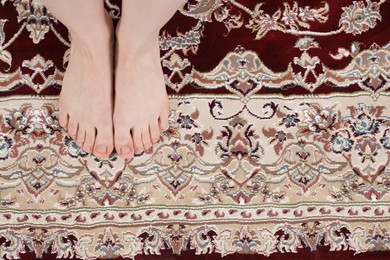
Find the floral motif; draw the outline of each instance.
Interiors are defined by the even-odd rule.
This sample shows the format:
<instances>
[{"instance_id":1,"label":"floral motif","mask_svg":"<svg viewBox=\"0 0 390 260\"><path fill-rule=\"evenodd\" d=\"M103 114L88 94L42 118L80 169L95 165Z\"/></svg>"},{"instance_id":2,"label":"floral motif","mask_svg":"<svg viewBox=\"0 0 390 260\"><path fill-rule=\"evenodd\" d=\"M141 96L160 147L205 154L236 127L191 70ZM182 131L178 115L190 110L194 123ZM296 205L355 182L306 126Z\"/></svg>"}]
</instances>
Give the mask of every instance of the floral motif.
<instances>
[{"instance_id":1,"label":"floral motif","mask_svg":"<svg viewBox=\"0 0 390 260\"><path fill-rule=\"evenodd\" d=\"M285 2L283 13L280 9L272 15L265 13L262 9L263 3L257 4L252 14L252 18L245 27L253 30L251 32L257 32L256 36L256 40L263 38L269 31L274 30L285 32L287 32L289 28L292 31L299 31L300 27L308 29L311 27L308 21L317 21L321 23L325 23L328 19L329 5L324 1L324 6L320 8L316 9L310 8L308 5L303 8L298 6L298 2L294 2L292 6Z\"/></svg>"},{"instance_id":2,"label":"floral motif","mask_svg":"<svg viewBox=\"0 0 390 260\"><path fill-rule=\"evenodd\" d=\"M243 254L253 254L257 251L261 244L261 243L255 232L247 227L245 229L244 226L241 230L236 232L234 242L233 240L233 245L240 249L239 252Z\"/></svg>"},{"instance_id":3,"label":"floral motif","mask_svg":"<svg viewBox=\"0 0 390 260\"><path fill-rule=\"evenodd\" d=\"M374 135L379 133L379 126L389 121L381 116L383 112L384 107L374 107L368 106L360 102L356 107L350 107L351 113L351 117L345 117L346 122L350 124L350 127L355 137L363 135Z\"/></svg>"},{"instance_id":4,"label":"floral motif","mask_svg":"<svg viewBox=\"0 0 390 260\"><path fill-rule=\"evenodd\" d=\"M33 89L38 93L49 87L51 85L61 85L63 77L63 73L56 68L54 70L53 74L47 76L48 73L54 65L52 61L46 61L43 57L38 54L33 59L29 60L25 60L22 65L22 67L26 68L31 71L34 71L31 75L24 72L20 81L22 83L27 85ZM41 79L39 81L43 80L43 83L34 83L37 78Z\"/></svg>"},{"instance_id":5,"label":"floral motif","mask_svg":"<svg viewBox=\"0 0 390 260\"><path fill-rule=\"evenodd\" d=\"M194 134L190 135L185 135L185 140L191 140L191 142L195 144L196 148L196 151L200 153L198 154L201 156L203 156L205 147L209 147L209 140L211 140L213 136L213 130L211 129L210 131L206 130L202 131L201 133L199 132L195 132Z\"/></svg>"},{"instance_id":6,"label":"floral motif","mask_svg":"<svg viewBox=\"0 0 390 260\"><path fill-rule=\"evenodd\" d=\"M372 229L368 229L368 234L366 242L371 247L370 250L373 251L387 251L390 249L389 245L390 239L390 237L388 229L384 228L382 228L380 224L375 224Z\"/></svg>"},{"instance_id":7,"label":"floral motif","mask_svg":"<svg viewBox=\"0 0 390 260\"><path fill-rule=\"evenodd\" d=\"M265 137L270 138L270 139L269 143L273 145L274 145L274 149L277 155L279 155L285 144L285 141L293 139L293 135L291 133L287 133L282 130L277 130L273 128L269 128L271 129L263 129L263 131L262 131Z\"/></svg>"},{"instance_id":8,"label":"floral motif","mask_svg":"<svg viewBox=\"0 0 390 260\"><path fill-rule=\"evenodd\" d=\"M209 164L198 158L197 159L196 152L188 146L177 141L173 141L168 145L164 145L160 147L155 151L153 156L144 163L139 165L129 166L133 172L144 175L158 176L158 178L161 182L174 196L178 196L182 190L188 186L196 175L206 175L212 171L212 169L216 169L216 165Z\"/></svg>"},{"instance_id":9,"label":"floral motif","mask_svg":"<svg viewBox=\"0 0 390 260\"><path fill-rule=\"evenodd\" d=\"M380 141L385 149L390 149L390 129L386 129L386 130L383 135L383 138L380 139Z\"/></svg>"},{"instance_id":10,"label":"floral motif","mask_svg":"<svg viewBox=\"0 0 390 260\"><path fill-rule=\"evenodd\" d=\"M10 138L1 134L0 135L0 160L4 160L8 159L10 155L10 151L13 144L13 140Z\"/></svg>"},{"instance_id":11,"label":"floral motif","mask_svg":"<svg viewBox=\"0 0 390 260\"><path fill-rule=\"evenodd\" d=\"M194 120L188 115L179 115L179 117L177 121L177 122L180 126L182 128L191 129L194 125Z\"/></svg>"},{"instance_id":12,"label":"floral motif","mask_svg":"<svg viewBox=\"0 0 390 260\"><path fill-rule=\"evenodd\" d=\"M330 133L339 126L340 122L340 117L337 111L336 113L335 107L323 108L317 104L302 104L308 107L303 110L304 117L303 124L299 126L298 135L299 136L303 135L306 136L313 134L315 135L319 134L323 136L329 136L329 132Z\"/></svg>"},{"instance_id":13,"label":"floral motif","mask_svg":"<svg viewBox=\"0 0 390 260\"><path fill-rule=\"evenodd\" d=\"M344 130L340 130L340 131L333 134L330 141L332 144L332 149L334 153L341 153L350 151L354 142L351 138L350 134L348 131Z\"/></svg>"},{"instance_id":14,"label":"floral motif","mask_svg":"<svg viewBox=\"0 0 390 260\"><path fill-rule=\"evenodd\" d=\"M353 58L349 64L344 68L340 70L325 69L324 73L321 78L325 79L330 83L342 86L348 86L352 84L358 84L363 89L372 94L374 98L378 97L380 93L384 91L390 87L389 80L390 64L389 60L390 54L390 44L381 47L377 44L373 43L368 50L360 50L357 44L352 44L351 49L351 55ZM337 77L341 77L337 81Z\"/></svg>"},{"instance_id":15,"label":"floral motif","mask_svg":"<svg viewBox=\"0 0 390 260\"><path fill-rule=\"evenodd\" d=\"M316 183L317 183L322 176L331 175L342 169L346 166L346 163L339 162L330 160L321 150L320 148L313 144L301 140L297 143L292 143L285 147L281 157L273 164L264 165L264 169L271 174L284 177L286 174L290 181L301 188L305 193Z\"/></svg>"},{"instance_id":16,"label":"floral motif","mask_svg":"<svg viewBox=\"0 0 390 260\"><path fill-rule=\"evenodd\" d=\"M249 203L255 194L247 191L252 188L247 184L251 180L255 180L258 173L261 160L260 159L264 152L258 141L258 136L254 130L253 125L248 123L245 119L236 116L229 124L229 126L224 126L224 129L216 140L220 140L216 149L222 161L221 165L221 169L223 176L219 177L219 189L224 192L233 199L236 203Z\"/></svg>"},{"instance_id":17,"label":"floral motif","mask_svg":"<svg viewBox=\"0 0 390 260\"><path fill-rule=\"evenodd\" d=\"M34 1L32 2L28 0L17 0L14 4L18 13L18 22L25 20L27 29L30 33L30 37L34 43L38 43L45 38L45 33L46 35L49 31L51 20L57 21L51 14L46 11L45 7L41 3Z\"/></svg>"},{"instance_id":18,"label":"floral motif","mask_svg":"<svg viewBox=\"0 0 390 260\"><path fill-rule=\"evenodd\" d=\"M289 114L285 116L280 124L280 125L284 124L283 125L288 128L296 126L300 121L300 119L298 119L298 114L296 113L294 114Z\"/></svg>"},{"instance_id":19,"label":"floral motif","mask_svg":"<svg viewBox=\"0 0 390 260\"><path fill-rule=\"evenodd\" d=\"M64 140L64 144L69 148L67 150L69 155L72 157L77 158L80 156L83 157L87 155L87 153L85 152L79 147L78 146L74 140L67 136L66 136Z\"/></svg>"},{"instance_id":20,"label":"floral motif","mask_svg":"<svg viewBox=\"0 0 390 260\"><path fill-rule=\"evenodd\" d=\"M97 241L96 240L97 247L97 251L100 251L102 255L103 256L109 259L121 256L120 251L124 250L124 246L121 242L118 234L113 232L111 229L105 229L103 234L100 234Z\"/></svg>"},{"instance_id":21,"label":"floral motif","mask_svg":"<svg viewBox=\"0 0 390 260\"><path fill-rule=\"evenodd\" d=\"M377 23L377 20L381 21L382 17L379 10L380 4L373 2L369 0L366 0L367 5L362 1L354 1L353 4L347 7L343 7L343 13L340 20L339 25L346 33L351 33L354 35L360 34L366 31L375 27Z\"/></svg>"},{"instance_id":22,"label":"floral motif","mask_svg":"<svg viewBox=\"0 0 390 260\"><path fill-rule=\"evenodd\" d=\"M51 235L48 229L38 229L30 228L27 233L25 240L24 240L27 247L36 254L37 258L42 258L44 253L48 253L48 250L52 242L52 233Z\"/></svg>"},{"instance_id":23,"label":"floral motif","mask_svg":"<svg viewBox=\"0 0 390 260\"><path fill-rule=\"evenodd\" d=\"M54 253L59 258L99 259L120 257L133 258L141 254L161 254L167 250L178 255L188 250L195 250L195 254L217 253L225 256L233 253L270 255L274 253L297 252L301 247L314 251L327 245L331 251L352 250L357 253L373 250L389 250L388 201L390 194L390 118L388 113L390 46L384 34L386 30L385 17L388 7L384 0L355 0L341 8L339 3L324 1L307 6L297 1L272 2L231 0L188 0L160 33L161 61L170 101L169 127L152 149L125 161L114 152L108 159L102 160L81 150L58 124L58 98L65 67L70 57L70 37L64 26L45 9L40 1L22 0L0 0L0 257L16 260L27 251L41 257ZM107 11L116 20L120 18L120 0L104 0ZM44 46L57 46L53 53Z\"/></svg>"}]
</instances>

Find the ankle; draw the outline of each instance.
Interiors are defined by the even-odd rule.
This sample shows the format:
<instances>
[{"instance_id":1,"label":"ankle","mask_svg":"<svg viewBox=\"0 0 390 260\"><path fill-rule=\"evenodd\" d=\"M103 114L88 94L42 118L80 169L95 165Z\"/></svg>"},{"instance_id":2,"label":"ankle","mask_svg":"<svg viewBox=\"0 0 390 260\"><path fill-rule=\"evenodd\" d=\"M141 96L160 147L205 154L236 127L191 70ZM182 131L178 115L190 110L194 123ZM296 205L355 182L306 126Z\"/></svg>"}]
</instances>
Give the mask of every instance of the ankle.
<instances>
[{"instance_id":1,"label":"ankle","mask_svg":"<svg viewBox=\"0 0 390 260\"><path fill-rule=\"evenodd\" d=\"M131 23L127 22L123 19L119 20L119 21L115 30L115 34L118 41L126 42L138 43L142 44L151 41L159 40L158 39L160 31L160 27L146 26L139 25L135 23Z\"/></svg>"},{"instance_id":2,"label":"ankle","mask_svg":"<svg viewBox=\"0 0 390 260\"><path fill-rule=\"evenodd\" d=\"M107 52L114 47L111 45L113 44L114 34L104 33L102 32L98 34L94 33L82 35L71 33L71 52L76 50L81 51L84 53L89 53L92 55L100 55L104 52Z\"/></svg>"},{"instance_id":3,"label":"ankle","mask_svg":"<svg viewBox=\"0 0 390 260\"><path fill-rule=\"evenodd\" d=\"M114 37L114 27L111 18L109 14L105 13L104 21L102 21L100 26L93 25L93 27L88 26L90 25L81 26L76 30L69 29L70 35L71 35L72 45L76 44L79 46L83 46L83 48L90 50L94 50L98 48L103 48L107 49L107 44L112 44Z\"/></svg>"}]
</instances>

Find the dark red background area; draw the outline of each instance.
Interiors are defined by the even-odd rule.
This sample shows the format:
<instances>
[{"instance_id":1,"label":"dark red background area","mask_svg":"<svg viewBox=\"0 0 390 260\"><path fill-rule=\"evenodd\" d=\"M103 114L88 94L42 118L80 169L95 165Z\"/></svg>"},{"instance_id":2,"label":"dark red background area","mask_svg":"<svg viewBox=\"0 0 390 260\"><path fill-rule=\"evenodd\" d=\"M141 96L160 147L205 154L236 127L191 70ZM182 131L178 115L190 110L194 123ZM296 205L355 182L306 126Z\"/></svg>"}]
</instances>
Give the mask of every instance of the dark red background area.
<instances>
[{"instance_id":1,"label":"dark red background area","mask_svg":"<svg viewBox=\"0 0 390 260\"><path fill-rule=\"evenodd\" d=\"M312 252L308 249L298 249L298 253L276 253L272 254L268 257L263 255L247 255L233 254L223 257L219 254L195 255L195 251L185 251L180 255L172 255L171 250L166 250L162 251L162 255L154 255L150 256L142 255L135 257L135 260L160 260L158 259L171 260L178 259L195 260L201 259L208 260L215 260L219 259L226 260L336 260L389 260L390 258L390 252L368 252L355 255L353 251L342 251L330 252L328 247L318 247L317 251ZM35 258L34 253L22 255L22 259L29 260ZM56 260L55 255L44 255L43 259L48 260ZM118 260L127 259L129 258L116 258Z\"/></svg>"},{"instance_id":2,"label":"dark red background area","mask_svg":"<svg viewBox=\"0 0 390 260\"><path fill-rule=\"evenodd\" d=\"M201 44L196 54L189 53L187 57L196 70L204 72L214 69L226 55L240 45L246 49L255 51L267 67L276 72L285 71L294 58L301 56L301 51L293 47L299 38L292 35L287 35L277 31L271 31L262 40L255 40L256 34L246 28L234 29L226 36L227 30L223 23L217 22L204 24L204 35L201 39ZM349 58L338 61L331 58L329 53L337 53L338 48L349 49L353 42L360 42L363 49L369 48L374 43L383 46L389 42L390 30L390 4L388 0L381 7L382 22L378 22L377 27L359 35L355 35L343 33L330 37L315 37L321 48L310 50L310 55L319 57L326 66L335 69L342 69L350 62ZM38 53L47 60L52 60L59 70L64 70L63 61L63 56L67 48L55 36L52 32L47 33L44 40L35 45L29 37L29 32L25 29L15 42L7 50L12 53L13 61L11 67L0 61L0 71L11 72L21 67L24 60L30 60ZM345 251L329 252L329 247L319 246L317 251L311 253L309 248L299 249L299 253L276 253L268 257L257 255L229 255L223 258L227 260L236 259L260 259L274 260L317 259L324 260L337 258L341 260L352 259L366 260L373 259L379 260L390 259L390 252L380 252L364 253L353 256L354 251ZM330 8L328 22L324 23L312 22L310 30L322 32L337 30L342 12L341 7L351 5L353 1L347 0L340 0L336 1L329 1ZM6 38L5 42L9 41L9 35L14 35L22 25L17 20L17 12L13 5L13 1L7 1L4 6L0 5L0 18L9 20L5 25ZM185 16L178 12L163 29L175 36L177 32L186 32L197 24L198 20ZM135 259L196 259L200 258L209 259L220 259L220 254L213 254L198 256L194 256L194 251L184 251L181 256L172 255L171 250L165 250L162 256L139 256ZM268 0L264 1L254 0L239 0L243 5L253 10L255 5L260 2L264 2L263 10L271 16L279 8L283 9L283 1ZM283 95L296 94L309 94L308 90L295 86L289 88L274 90L263 88L258 94L282 93ZM361 91L361 87L355 86L344 88L339 88L323 85L316 90L316 94L340 92L352 92ZM223 89L211 90L200 89L193 85L187 85L178 94L205 93L224 94L231 93ZM9 91L0 93L0 97L18 95L36 95L35 91L27 86L21 85ZM303 0L299 2L299 6L309 6L316 8L325 6L323 1ZM51 86L43 91L38 95L58 95L60 91L60 86ZM64 38L68 40L68 31L59 21L54 25ZM229 8L233 14L241 13L246 22L250 16L230 4ZM22 259L35 259L34 253L24 254ZM44 259L55 259L54 255L45 255ZM286 0L291 7L295 1ZM172 90L168 89L169 94L177 94ZM52 72L55 68L51 68L48 73Z\"/></svg>"},{"instance_id":3,"label":"dark red background area","mask_svg":"<svg viewBox=\"0 0 390 260\"><path fill-rule=\"evenodd\" d=\"M281 72L286 70L289 63L293 63L294 57L299 57L302 52L294 46L299 37L276 31L270 31L266 36L259 40L255 40L256 32L252 33L249 28L234 29L229 33L222 22L204 22L204 35L201 39L201 43L196 54L189 52L187 58L195 69L201 72L206 72L211 70L220 63L227 53L232 52L239 45L248 50L255 51L266 66L275 72ZM321 48L308 50L311 56L318 56L323 64L332 69L341 69L351 62L350 58L335 60L330 57L329 53L336 54L339 47L349 50L352 42L360 42L362 49L367 49L374 43L383 46L389 42L390 28L390 18L387 14L390 10L390 4L387 0L380 8L382 19L375 28L358 35L343 33L334 36L314 37ZM63 56L67 48L55 36L51 31L45 35L45 39L38 44L33 44L28 32L26 28L13 45L6 49L12 53L13 61L10 69L6 63L0 63L0 71L13 71L22 66L23 60L30 60L38 53L48 60L52 60L59 70L63 70ZM329 1L329 17L327 23L310 22L311 31L325 32L338 30L342 7L351 5L353 1L341 0L339 1ZM162 31L166 30L171 36L176 36L177 32L185 33L197 24L198 20L191 17L186 17L178 11L173 18L165 25ZM4 7L0 7L1 18L9 20L5 26L6 35L13 35L21 26L17 21L17 12L13 6L12 1L7 1ZM262 10L271 16L279 9L284 10L283 1L293 6L294 0L279 1L239 0L241 4L253 10L256 4L263 2ZM183 95L195 93L214 94L229 94L230 92L222 88L211 90L203 89L189 83L179 93L167 88L169 94L179 94ZM261 95L272 94L290 95L295 94L310 94L310 92L301 87L295 86L290 86L283 89L273 89L263 88L257 93ZM356 85L340 88L333 86L321 85L313 94L319 94L341 92L352 92L361 91L360 87ZM37 93L27 86L20 85L12 90L5 92L0 92L0 96L25 95L33 95ZM309 6L313 8L319 8L324 6L324 1L303 0L298 2L300 7ZM227 5L232 15L241 14L245 22L249 21L250 15L229 3ZM40 93L40 95L58 95L60 91L60 86L51 86ZM53 25L64 38L68 39L67 29L59 22ZM5 37L7 42L10 37Z\"/></svg>"}]
</instances>

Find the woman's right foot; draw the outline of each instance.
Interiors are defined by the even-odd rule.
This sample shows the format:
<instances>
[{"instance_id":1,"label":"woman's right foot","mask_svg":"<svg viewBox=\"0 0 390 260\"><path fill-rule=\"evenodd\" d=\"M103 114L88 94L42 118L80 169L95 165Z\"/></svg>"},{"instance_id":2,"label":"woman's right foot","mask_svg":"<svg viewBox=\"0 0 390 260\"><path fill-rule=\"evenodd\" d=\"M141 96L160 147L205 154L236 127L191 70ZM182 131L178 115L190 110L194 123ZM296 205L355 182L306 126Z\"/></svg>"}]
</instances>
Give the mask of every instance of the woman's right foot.
<instances>
[{"instance_id":1,"label":"woman's right foot","mask_svg":"<svg viewBox=\"0 0 390 260\"><path fill-rule=\"evenodd\" d=\"M96 156L102 159L108 158L112 151L114 146L113 139L113 125L112 121L113 107L113 48L112 44L113 38L113 28L108 19L107 30L100 28L90 33L85 32L85 35L79 35L71 33L72 39L70 60L63 81L62 89L59 99L59 121L61 126L67 130L69 134L83 150Z\"/></svg>"}]
</instances>

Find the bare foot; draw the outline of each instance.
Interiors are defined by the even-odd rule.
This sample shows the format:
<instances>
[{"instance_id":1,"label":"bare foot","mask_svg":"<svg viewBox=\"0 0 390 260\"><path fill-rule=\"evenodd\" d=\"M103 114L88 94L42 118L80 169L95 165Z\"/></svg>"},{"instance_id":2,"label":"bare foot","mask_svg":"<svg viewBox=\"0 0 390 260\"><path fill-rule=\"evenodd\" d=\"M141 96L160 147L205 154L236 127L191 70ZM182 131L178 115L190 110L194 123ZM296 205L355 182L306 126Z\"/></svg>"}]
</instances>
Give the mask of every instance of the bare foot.
<instances>
[{"instance_id":1,"label":"bare foot","mask_svg":"<svg viewBox=\"0 0 390 260\"><path fill-rule=\"evenodd\" d=\"M61 126L65 128L69 134L83 150L89 153L93 152L99 158L108 158L113 150L113 130L112 126L113 98L113 52L112 39L113 31L112 24L107 24L107 28L99 28L93 33L82 35L72 34L71 54L69 63L64 77L62 89L59 99L59 108L60 112L59 119Z\"/></svg>"},{"instance_id":2,"label":"bare foot","mask_svg":"<svg viewBox=\"0 0 390 260\"><path fill-rule=\"evenodd\" d=\"M115 132L115 148L118 154L124 158L132 158L134 154L150 149L154 143L158 142L161 134L168 126L168 112L169 104L162 70L160 60L160 53L158 39L158 32L150 35L146 34L138 34L135 36L129 32L123 33L119 31L117 34L117 51L115 93L115 102L113 119Z\"/></svg>"}]
</instances>

